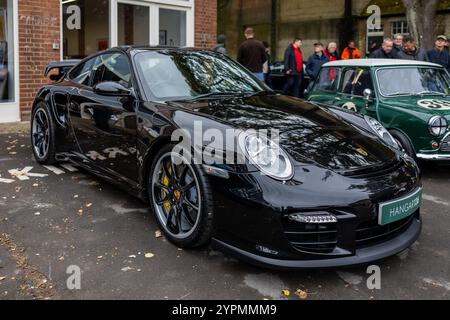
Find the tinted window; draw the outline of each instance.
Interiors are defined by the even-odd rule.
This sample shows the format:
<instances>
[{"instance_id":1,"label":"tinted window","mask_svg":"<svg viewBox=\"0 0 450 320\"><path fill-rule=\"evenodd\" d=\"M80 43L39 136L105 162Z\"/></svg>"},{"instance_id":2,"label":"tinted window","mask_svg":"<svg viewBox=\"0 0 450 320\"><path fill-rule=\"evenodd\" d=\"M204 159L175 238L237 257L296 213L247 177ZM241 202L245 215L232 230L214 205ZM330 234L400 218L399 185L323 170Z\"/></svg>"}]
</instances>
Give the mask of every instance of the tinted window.
<instances>
[{"instance_id":1,"label":"tinted window","mask_svg":"<svg viewBox=\"0 0 450 320\"><path fill-rule=\"evenodd\" d=\"M127 87L131 86L130 85L131 75L131 70L128 62L128 58L126 55L119 53L102 54L96 58L94 68L92 86L98 83L108 81L117 82Z\"/></svg>"},{"instance_id":2,"label":"tinted window","mask_svg":"<svg viewBox=\"0 0 450 320\"><path fill-rule=\"evenodd\" d=\"M73 81L83 85L88 86L90 85L92 67L96 58L93 58L78 66L70 73L69 78Z\"/></svg>"},{"instance_id":3,"label":"tinted window","mask_svg":"<svg viewBox=\"0 0 450 320\"><path fill-rule=\"evenodd\" d=\"M184 98L188 99L200 95L214 93L252 93L263 90L269 89L246 70L233 61L217 54L206 52L149 52L138 53L135 58L137 70L147 96L163 100L170 100Z\"/></svg>"},{"instance_id":4,"label":"tinted window","mask_svg":"<svg viewBox=\"0 0 450 320\"><path fill-rule=\"evenodd\" d=\"M371 74L369 69L356 68L358 69L347 69L344 74L343 86L342 87L342 93L357 96L363 96L364 90L367 89L371 89L373 92L374 88Z\"/></svg>"},{"instance_id":5,"label":"tinted window","mask_svg":"<svg viewBox=\"0 0 450 320\"><path fill-rule=\"evenodd\" d=\"M326 91L336 91L338 85L341 72L341 69L335 68L326 68L321 71L321 72L318 79L316 84L316 88L317 90Z\"/></svg>"}]
</instances>

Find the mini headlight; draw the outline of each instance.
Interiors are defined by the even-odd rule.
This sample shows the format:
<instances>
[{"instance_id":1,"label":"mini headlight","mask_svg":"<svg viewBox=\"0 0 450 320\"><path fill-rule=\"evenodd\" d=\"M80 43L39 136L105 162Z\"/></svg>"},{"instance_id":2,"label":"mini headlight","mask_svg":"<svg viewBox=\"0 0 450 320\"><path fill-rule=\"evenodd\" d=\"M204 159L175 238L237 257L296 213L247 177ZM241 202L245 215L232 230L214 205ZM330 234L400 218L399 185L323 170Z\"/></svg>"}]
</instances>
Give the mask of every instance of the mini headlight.
<instances>
[{"instance_id":1,"label":"mini headlight","mask_svg":"<svg viewBox=\"0 0 450 320\"><path fill-rule=\"evenodd\" d=\"M291 161L286 153L274 142L265 136L254 134L241 134L239 138L239 143L241 148L245 153L250 162L258 168L262 173L271 177L277 180L286 181L292 178L294 174L294 168Z\"/></svg>"},{"instance_id":2,"label":"mini headlight","mask_svg":"<svg viewBox=\"0 0 450 320\"><path fill-rule=\"evenodd\" d=\"M445 134L447 130L448 126L448 123L446 119L440 116L435 116L430 119L429 123L429 129L430 133L434 136L439 137Z\"/></svg>"},{"instance_id":3,"label":"mini headlight","mask_svg":"<svg viewBox=\"0 0 450 320\"><path fill-rule=\"evenodd\" d=\"M373 118L366 116L365 115L365 119L368 124L375 133L387 144L392 147L396 149L400 149L399 145L393 137L385 127L379 122Z\"/></svg>"}]
</instances>

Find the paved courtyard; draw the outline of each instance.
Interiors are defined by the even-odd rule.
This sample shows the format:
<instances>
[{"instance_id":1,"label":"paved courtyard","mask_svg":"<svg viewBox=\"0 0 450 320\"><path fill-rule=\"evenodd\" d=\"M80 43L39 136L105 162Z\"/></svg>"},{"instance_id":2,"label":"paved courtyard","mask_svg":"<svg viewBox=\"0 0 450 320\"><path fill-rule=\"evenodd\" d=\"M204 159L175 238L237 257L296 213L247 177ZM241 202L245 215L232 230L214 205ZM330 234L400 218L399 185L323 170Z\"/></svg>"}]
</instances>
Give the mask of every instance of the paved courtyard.
<instances>
[{"instance_id":1,"label":"paved courtyard","mask_svg":"<svg viewBox=\"0 0 450 320\"><path fill-rule=\"evenodd\" d=\"M33 160L26 126L0 126L0 299L217 299L298 299L302 298L311 299L450 299L450 166L422 165L425 194L423 210L424 230L420 240L408 251L378 263L382 272L382 290L369 290L365 284L369 276L364 268L291 272L275 272L253 267L208 248L191 251L180 250L160 236L155 220L145 204L84 172L65 164L47 168L41 167ZM78 266L81 270L81 290L68 290L67 283L69 266ZM289 290L290 296L283 295L282 290Z\"/></svg>"}]
</instances>

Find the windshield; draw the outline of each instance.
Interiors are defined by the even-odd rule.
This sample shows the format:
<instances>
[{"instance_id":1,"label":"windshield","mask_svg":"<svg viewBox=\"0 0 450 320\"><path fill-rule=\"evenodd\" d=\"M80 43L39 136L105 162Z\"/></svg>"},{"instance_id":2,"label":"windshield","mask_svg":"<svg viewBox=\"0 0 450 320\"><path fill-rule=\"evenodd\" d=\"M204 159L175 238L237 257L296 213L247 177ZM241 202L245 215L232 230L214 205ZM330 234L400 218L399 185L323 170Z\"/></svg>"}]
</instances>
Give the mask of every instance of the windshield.
<instances>
[{"instance_id":1,"label":"windshield","mask_svg":"<svg viewBox=\"0 0 450 320\"><path fill-rule=\"evenodd\" d=\"M450 78L446 71L442 69L432 68L409 67L407 68L385 69L378 70L377 74L380 91L383 96L412 95L446 95L450 94Z\"/></svg>"},{"instance_id":2,"label":"windshield","mask_svg":"<svg viewBox=\"0 0 450 320\"><path fill-rule=\"evenodd\" d=\"M135 61L136 67L147 97L153 97L158 100L165 101L187 99L192 99L201 96L211 94L250 94L262 91L269 90L267 86L258 80L241 66L229 59L214 53L208 52L191 52L187 51L181 52L175 52L169 51L163 52L149 51L140 53L135 56Z\"/></svg>"}]
</instances>

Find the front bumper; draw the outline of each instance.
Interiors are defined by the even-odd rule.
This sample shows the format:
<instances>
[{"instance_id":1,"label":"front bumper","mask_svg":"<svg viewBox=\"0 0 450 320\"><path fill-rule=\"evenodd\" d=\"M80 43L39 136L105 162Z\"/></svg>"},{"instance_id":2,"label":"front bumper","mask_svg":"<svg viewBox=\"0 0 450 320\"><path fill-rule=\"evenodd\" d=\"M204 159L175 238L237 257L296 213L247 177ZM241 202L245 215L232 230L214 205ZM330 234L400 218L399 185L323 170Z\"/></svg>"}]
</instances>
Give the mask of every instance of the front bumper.
<instances>
[{"instance_id":1,"label":"front bumper","mask_svg":"<svg viewBox=\"0 0 450 320\"><path fill-rule=\"evenodd\" d=\"M408 161L399 167L395 166L388 170L366 176L346 177L323 168L312 166L297 167L295 176L291 182L284 184L258 173L244 174L230 174L227 179L212 177L211 183L213 190L215 205L214 217L215 225L213 244L219 249L251 263L272 268L284 269L321 268L358 265L385 258L405 250L418 239L421 229L420 210L407 218L385 226L380 226L378 220L379 204L404 197L421 187L420 174L415 164ZM319 212L332 214L338 219L338 223L313 226L309 223L293 221L288 216L302 212L313 213Z\"/></svg>"},{"instance_id":2,"label":"front bumper","mask_svg":"<svg viewBox=\"0 0 450 320\"><path fill-rule=\"evenodd\" d=\"M437 154L439 153L433 154L429 154L419 153L418 155L417 153L417 158L421 160L434 161L450 161L450 154Z\"/></svg>"},{"instance_id":3,"label":"front bumper","mask_svg":"<svg viewBox=\"0 0 450 320\"><path fill-rule=\"evenodd\" d=\"M251 264L267 268L284 270L295 269L330 268L355 266L362 265L378 261L397 254L407 249L417 241L421 233L422 225L421 219L414 219L408 229L404 232L391 240L372 246L366 248L358 249L355 255L346 257L322 260L279 260L258 255L243 250L225 243L217 239L213 239L212 244L215 248L238 258Z\"/></svg>"}]
</instances>

